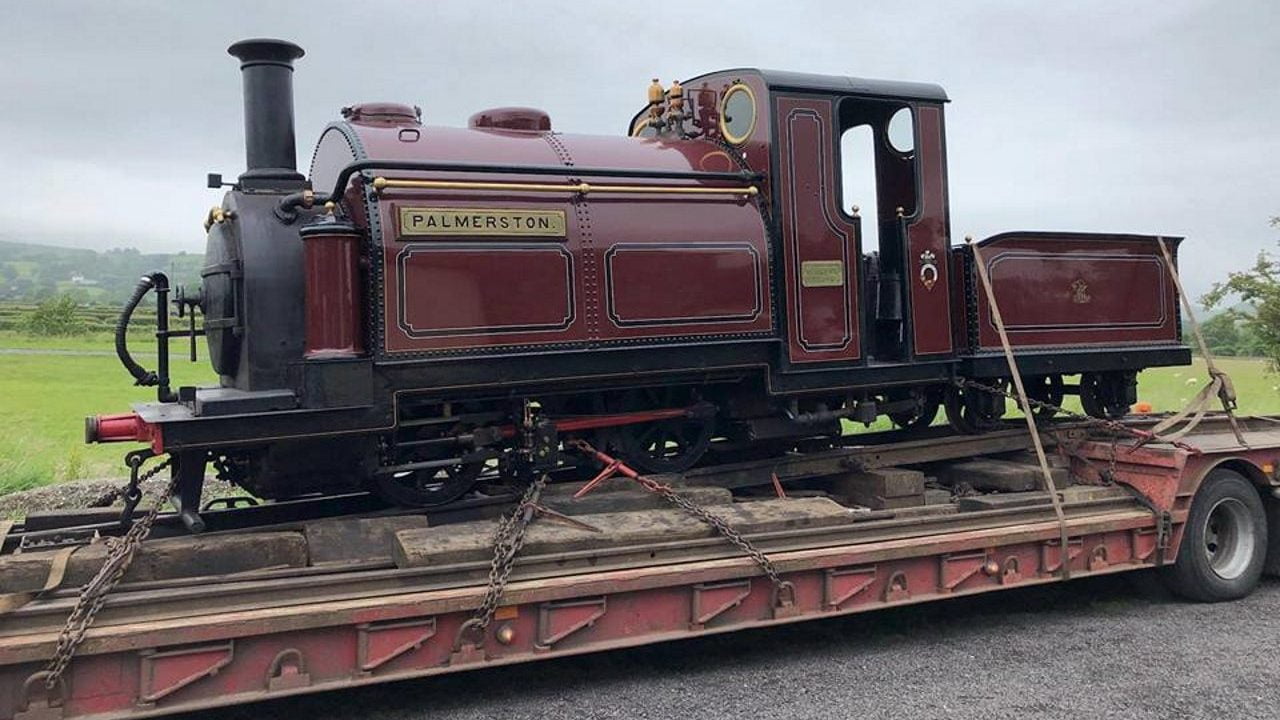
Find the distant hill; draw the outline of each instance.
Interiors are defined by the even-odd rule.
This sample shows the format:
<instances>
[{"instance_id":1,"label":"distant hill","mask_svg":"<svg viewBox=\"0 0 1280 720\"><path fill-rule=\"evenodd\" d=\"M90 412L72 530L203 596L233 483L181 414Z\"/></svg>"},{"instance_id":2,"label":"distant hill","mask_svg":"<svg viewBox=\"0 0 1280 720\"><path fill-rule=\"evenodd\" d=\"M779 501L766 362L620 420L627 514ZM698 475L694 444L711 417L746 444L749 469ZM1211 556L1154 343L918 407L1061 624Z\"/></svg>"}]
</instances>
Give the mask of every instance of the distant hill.
<instances>
[{"instance_id":1,"label":"distant hill","mask_svg":"<svg viewBox=\"0 0 1280 720\"><path fill-rule=\"evenodd\" d=\"M0 241L0 301L33 301L61 293L69 294L84 302L120 303L126 299L143 274L157 270L167 272L173 285L198 286L200 281L199 272L203 264L203 255L189 252L144 254L133 248L120 248L102 251L35 244Z\"/></svg>"}]
</instances>

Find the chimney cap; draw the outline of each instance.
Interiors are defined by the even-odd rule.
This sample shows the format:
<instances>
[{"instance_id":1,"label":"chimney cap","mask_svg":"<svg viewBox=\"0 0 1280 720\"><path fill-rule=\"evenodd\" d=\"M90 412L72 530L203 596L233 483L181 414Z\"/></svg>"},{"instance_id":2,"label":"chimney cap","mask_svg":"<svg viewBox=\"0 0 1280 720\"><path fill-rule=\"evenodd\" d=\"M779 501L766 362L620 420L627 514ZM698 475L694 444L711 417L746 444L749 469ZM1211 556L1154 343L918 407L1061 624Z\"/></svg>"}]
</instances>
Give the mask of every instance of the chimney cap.
<instances>
[{"instance_id":1,"label":"chimney cap","mask_svg":"<svg viewBox=\"0 0 1280 720\"><path fill-rule=\"evenodd\" d=\"M227 52L242 61L242 68L252 65L268 63L292 67L292 61L303 56L305 52L301 47L294 43L284 40L268 38L251 38L236 42L227 48Z\"/></svg>"}]
</instances>

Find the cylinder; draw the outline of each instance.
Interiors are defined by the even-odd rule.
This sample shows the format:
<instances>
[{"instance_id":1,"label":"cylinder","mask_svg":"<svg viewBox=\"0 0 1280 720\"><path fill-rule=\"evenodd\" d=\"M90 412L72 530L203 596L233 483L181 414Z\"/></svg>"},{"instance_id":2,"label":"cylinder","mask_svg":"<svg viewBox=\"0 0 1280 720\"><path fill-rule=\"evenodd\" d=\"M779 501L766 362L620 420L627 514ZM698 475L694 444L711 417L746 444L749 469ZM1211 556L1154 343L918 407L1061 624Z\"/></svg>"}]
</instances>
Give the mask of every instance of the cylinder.
<instances>
[{"instance_id":1,"label":"cylinder","mask_svg":"<svg viewBox=\"0 0 1280 720\"><path fill-rule=\"evenodd\" d=\"M350 224L330 220L302 227L299 232L304 245L306 338L304 356L308 359L334 359L356 357L365 354L360 301L359 258L360 232Z\"/></svg>"},{"instance_id":2,"label":"cylinder","mask_svg":"<svg viewBox=\"0 0 1280 720\"><path fill-rule=\"evenodd\" d=\"M270 187L273 181L301 182L303 178L296 170L296 157L292 78L294 60L303 56L304 50L291 42L272 39L247 39L231 45L227 52L241 61L245 124L246 172L239 177L243 185L247 179L249 187Z\"/></svg>"}]
</instances>

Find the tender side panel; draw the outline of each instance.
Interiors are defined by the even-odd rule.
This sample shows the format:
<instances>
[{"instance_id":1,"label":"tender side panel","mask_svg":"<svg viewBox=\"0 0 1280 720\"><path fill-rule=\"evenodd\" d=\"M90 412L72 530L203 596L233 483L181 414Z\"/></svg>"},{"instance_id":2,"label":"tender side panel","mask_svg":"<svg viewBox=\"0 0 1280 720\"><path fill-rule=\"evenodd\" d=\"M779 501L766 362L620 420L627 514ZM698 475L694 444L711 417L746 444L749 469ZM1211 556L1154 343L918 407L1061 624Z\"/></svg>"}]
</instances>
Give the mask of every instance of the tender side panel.
<instances>
[{"instance_id":1,"label":"tender side panel","mask_svg":"<svg viewBox=\"0 0 1280 720\"><path fill-rule=\"evenodd\" d=\"M1034 233L1014 233L992 237L980 245L1012 345L1022 346L1057 346L1178 343L1180 339L1178 299L1156 238L1143 236ZM998 349L1001 342L984 293L978 293L978 345L983 349ZM1177 242L1168 242L1172 251Z\"/></svg>"},{"instance_id":2,"label":"tender side panel","mask_svg":"<svg viewBox=\"0 0 1280 720\"><path fill-rule=\"evenodd\" d=\"M835 151L831 101L826 98L778 97L776 107L779 156L778 173L782 210L780 217L783 237L784 283L787 306L788 357L792 363L805 363L858 360L861 356L859 333L858 281L860 252L854 226L846 221L836 205L838 186L834 178Z\"/></svg>"},{"instance_id":3,"label":"tender side panel","mask_svg":"<svg viewBox=\"0 0 1280 720\"><path fill-rule=\"evenodd\" d=\"M910 301L914 352L917 356L950 354L953 350L950 324L951 312L949 292L950 277L947 259L949 238L943 117L941 106L921 104L915 108L920 186L919 204L916 215L908 220L907 230Z\"/></svg>"}]
</instances>

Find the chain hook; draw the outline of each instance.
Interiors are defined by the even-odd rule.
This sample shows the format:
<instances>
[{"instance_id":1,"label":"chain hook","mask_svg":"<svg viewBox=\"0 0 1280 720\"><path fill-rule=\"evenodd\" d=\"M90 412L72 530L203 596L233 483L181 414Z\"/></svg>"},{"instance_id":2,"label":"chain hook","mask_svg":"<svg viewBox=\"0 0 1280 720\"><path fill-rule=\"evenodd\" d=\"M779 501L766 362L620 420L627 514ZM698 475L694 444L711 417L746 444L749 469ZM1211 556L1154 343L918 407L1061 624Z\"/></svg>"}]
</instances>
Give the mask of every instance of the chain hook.
<instances>
[{"instance_id":1,"label":"chain hook","mask_svg":"<svg viewBox=\"0 0 1280 720\"><path fill-rule=\"evenodd\" d=\"M788 608L796 605L796 591L793 583L789 581L781 581L774 584L773 591L773 606L776 608Z\"/></svg>"},{"instance_id":2,"label":"chain hook","mask_svg":"<svg viewBox=\"0 0 1280 720\"><path fill-rule=\"evenodd\" d=\"M125 457L125 462L130 470L130 478L127 486L123 493L124 503L120 518L120 524L123 528L127 528L132 524L133 516L142 497L140 471L143 464L156 454L150 448L128 452Z\"/></svg>"},{"instance_id":3,"label":"chain hook","mask_svg":"<svg viewBox=\"0 0 1280 720\"><path fill-rule=\"evenodd\" d=\"M482 617L472 617L462 623L457 632L453 645L453 653L460 652L464 642L475 648L480 648L484 644L486 624Z\"/></svg>"}]
</instances>

